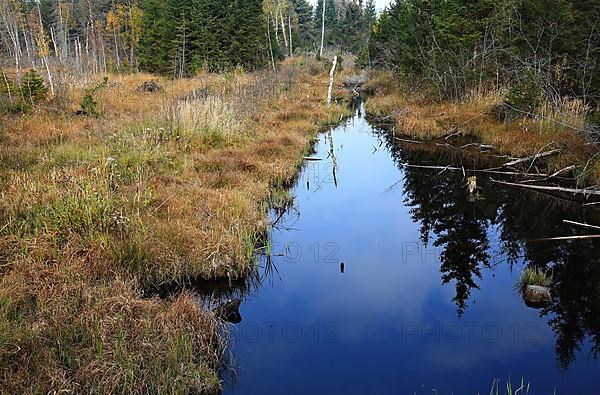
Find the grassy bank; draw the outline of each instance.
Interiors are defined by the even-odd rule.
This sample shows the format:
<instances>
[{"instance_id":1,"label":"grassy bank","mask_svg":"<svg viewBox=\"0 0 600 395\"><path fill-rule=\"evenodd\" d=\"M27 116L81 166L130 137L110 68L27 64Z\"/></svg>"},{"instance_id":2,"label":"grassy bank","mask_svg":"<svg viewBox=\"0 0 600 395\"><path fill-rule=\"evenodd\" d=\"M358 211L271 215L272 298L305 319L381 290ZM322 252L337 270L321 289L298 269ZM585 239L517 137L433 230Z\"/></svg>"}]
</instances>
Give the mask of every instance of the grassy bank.
<instances>
[{"instance_id":1,"label":"grassy bank","mask_svg":"<svg viewBox=\"0 0 600 395\"><path fill-rule=\"evenodd\" d=\"M536 109L537 117L515 117L509 120L504 119L498 112L506 98L507 92L502 90L492 90L484 92L472 92L458 102L434 100L436 96L424 89L416 90L387 72L375 72L365 89L374 94L366 103L366 110L373 117L394 125L396 134L416 139L430 140L437 139L453 134L474 137L483 144L490 145L499 153L513 157L522 157L537 154L543 150L562 149L561 153L548 159L545 163L549 170L556 171L575 164L577 169L572 175L579 184L600 183L600 162L598 158L598 149L590 143L583 130L589 129L586 123L587 110L576 100L565 100L557 106L541 105Z\"/></svg>"},{"instance_id":2,"label":"grassy bank","mask_svg":"<svg viewBox=\"0 0 600 395\"><path fill-rule=\"evenodd\" d=\"M0 353L0 387L4 393L36 393L62 390L87 393L161 393L212 392L220 387L218 372L225 350L222 329L212 313L201 310L193 295L185 292L167 299L144 297L150 291L167 284L183 284L197 278L240 278L253 271L253 251L268 225L267 210L273 192L290 182L319 129L338 122L347 110L339 105L326 106L327 66L299 59L283 65L277 77L268 73L205 75L189 80L173 81L146 75L110 76L108 86L98 93L100 117L75 115L85 90L96 82L73 86L61 93L61 100L35 109L28 115L3 117L0 132ZM136 88L153 77L164 90L154 93L139 92ZM195 96L196 100L180 100L186 96Z\"/></svg>"}]
</instances>

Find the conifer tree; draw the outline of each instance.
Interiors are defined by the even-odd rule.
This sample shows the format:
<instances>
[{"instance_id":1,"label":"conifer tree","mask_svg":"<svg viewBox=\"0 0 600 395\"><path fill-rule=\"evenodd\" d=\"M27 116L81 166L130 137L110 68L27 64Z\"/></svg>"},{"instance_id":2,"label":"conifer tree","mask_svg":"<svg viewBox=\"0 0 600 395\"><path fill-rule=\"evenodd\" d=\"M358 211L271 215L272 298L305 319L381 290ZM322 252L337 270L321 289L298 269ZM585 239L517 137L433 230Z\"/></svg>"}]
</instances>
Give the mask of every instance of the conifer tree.
<instances>
[{"instance_id":1,"label":"conifer tree","mask_svg":"<svg viewBox=\"0 0 600 395\"><path fill-rule=\"evenodd\" d=\"M37 72L35 69L30 69L22 78L20 87L23 100L30 102L32 106L43 101L47 98L48 89L45 85L44 80Z\"/></svg>"},{"instance_id":2,"label":"conifer tree","mask_svg":"<svg viewBox=\"0 0 600 395\"><path fill-rule=\"evenodd\" d=\"M169 68L169 60L168 56L172 33L172 29L169 29L168 22L166 15L166 7L164 1L160 0L142 0L143 17L142 22L142 34L139 46L138 55L141 69L150 72L164 74L168 72Z\"/></svg>"},{"instance_id":3,"label":"conifer tree","mask_svg":"<svg viewBox=\"0 0 600 395\"><path fill-rule=\"evenodd\" d=\"M294 30L293 39L297 47L306 49L315 48L315 31L313 23L313 7L305 0L292 0L293 9L297 17L297 28Z\"/></svg>"}]
</instances>

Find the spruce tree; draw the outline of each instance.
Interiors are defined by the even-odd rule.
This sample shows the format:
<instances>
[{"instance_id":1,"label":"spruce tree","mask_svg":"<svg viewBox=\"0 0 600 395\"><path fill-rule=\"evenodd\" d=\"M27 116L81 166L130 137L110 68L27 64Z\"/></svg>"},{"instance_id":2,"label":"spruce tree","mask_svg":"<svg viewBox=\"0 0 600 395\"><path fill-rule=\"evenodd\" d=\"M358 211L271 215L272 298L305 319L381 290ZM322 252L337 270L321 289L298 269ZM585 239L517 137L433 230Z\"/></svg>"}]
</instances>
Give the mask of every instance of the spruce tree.
<instances>
[{"instance_id":1,"label":"spruce tree","mask_svg":"<svg viewBox=\"0 0 600 395\"><path fill-rule=\"evenodd\" d=\"M169 62L168 55L172 32L166 18L166 9L164 1L158 0L142 0L141 6L143 10L142 31L138 52L138 57L140 68L145 71L162 74L168 73L169 68Z\"/></svg>"},{"instance_id":2,"label":"spruce tree","mask_svg":"<svg viewBox=\"0 0 600 395\"><path fill-rule=\"evenodd\" d=\"M22 77L20 86L21 90L21 94L24 101L27 101L34 105L43 101L47 98L48 89L45 85L44 80L37 72L35 69L31 69Z\"/></svg>"},{"instance_id":3,"label":"spruce tree","mask_svg":"<svg viewBox=\"0 0 600 395\"><path fill-rule=\"evenodd\" d=\"M305 0L292 0L292 3L294 11L297 16L297 29L293 32L293 37L296 47L307 49L314 48L315 46L315 42L316 32L313 23L313 7Z\"/></svg>"}]
</instances>

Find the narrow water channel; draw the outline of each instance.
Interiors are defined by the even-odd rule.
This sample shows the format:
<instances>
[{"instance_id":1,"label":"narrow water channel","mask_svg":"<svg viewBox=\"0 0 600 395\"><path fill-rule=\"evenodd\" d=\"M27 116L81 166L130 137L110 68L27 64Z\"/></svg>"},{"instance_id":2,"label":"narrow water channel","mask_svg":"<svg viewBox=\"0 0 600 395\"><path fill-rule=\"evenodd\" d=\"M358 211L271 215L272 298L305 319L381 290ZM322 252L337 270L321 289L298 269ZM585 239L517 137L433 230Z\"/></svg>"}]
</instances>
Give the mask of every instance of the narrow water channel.
<instances>
[{"instance_id":1,"label":"narrow water channel","mask_svg":"<svg viewBox=\"0 0 600 395\"><path fill-rule=\"evenodd\" d=\"M531 382L533 394L592 394L600 388L599 365L594 352L600 350L600 244L591 241L535 242L538 238L590 233L563 223L563 219L600 224L599 213L578 203L533 192L503 188L480 176L478 193L469 196L462 172L403 168L400 163L435 165L464 165L467 170L488 159L438 147L395 145L390 135L371 126L360 113L332 132L321 134L314 156L323 160L307 162L291 194L294 204L284 214L273 212L275 226L261 262L261 283L245 292L240 309L241 321L231 325L231 364L236 371L226 384L225 394L466 394L489 393L495 379ZM513 288L525 264L552 269L557 284L553 304L544 310L527 307Z\"/></svg>"}]
</instances>

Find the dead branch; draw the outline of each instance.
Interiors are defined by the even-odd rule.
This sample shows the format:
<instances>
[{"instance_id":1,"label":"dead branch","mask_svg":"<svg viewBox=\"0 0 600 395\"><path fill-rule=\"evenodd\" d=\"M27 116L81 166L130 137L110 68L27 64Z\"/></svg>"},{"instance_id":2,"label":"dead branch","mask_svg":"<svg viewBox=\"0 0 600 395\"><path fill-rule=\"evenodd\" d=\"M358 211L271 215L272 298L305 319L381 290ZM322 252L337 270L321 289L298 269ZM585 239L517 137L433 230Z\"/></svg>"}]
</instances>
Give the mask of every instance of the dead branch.
<instances>
[{"instance_id":1,"label":"dead branch","mask_svg":"<svg viewBox=\"0 0 600 395\"><path fill-rule=\"evenodd\" d=\"M565 172L577 169L575 165L571 165L560 170L542 179L534 180L526 180L521 182L523 183L534 182L538 182L543 181L556 177L562 173Z\"/></svg>"}]
</instances>

